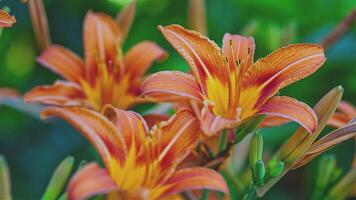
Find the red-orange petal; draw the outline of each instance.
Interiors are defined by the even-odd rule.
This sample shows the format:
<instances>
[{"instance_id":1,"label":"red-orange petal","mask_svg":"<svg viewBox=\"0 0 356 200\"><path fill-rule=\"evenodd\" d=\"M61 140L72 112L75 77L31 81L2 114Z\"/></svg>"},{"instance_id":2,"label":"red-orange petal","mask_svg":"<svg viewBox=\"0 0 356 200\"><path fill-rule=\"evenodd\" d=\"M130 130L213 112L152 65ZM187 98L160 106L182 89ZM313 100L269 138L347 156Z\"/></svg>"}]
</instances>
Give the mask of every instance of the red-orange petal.
<instances>
[{"instance_id":1,"label":"red-orange petal","mask_svg":"<svg viewBox=\"0 0 356 200\"><path fill-rule=\"evenodd\" d=\"M265 114L271 116L276 116L286 118L294 121L298 123L306 129L310 133L314 132L318 124L318 120L316 115L312 108L302 102L296 100L292 98L283 96L276 96L272 98L266 103L263 107L259 109L258 114Z\"/></svg>"},{"instance_id":2,"label":"red-orange petal","mask_svg":"<svg viewBox=\"0 0 356 200\"><path fill-rule=\"evenodd\" d=\"M191 151L195 146L198 141L200 134L199 120L193 115L190 110L183 109L185 110L180 110L166 122L162 122L156 127L152 131L153 139L157 141L156 152L159 153L158 158L161 168L164 169L173 168L179 164Z\"/></svg>"},{"instance_id":3,"label":"red-orange petal","mask_svg":"<svg viewBox=\"0 0 356 200\"><path fill-rule=\"evenodd\" d=\"M284 124L290 122L290 119L288 119L276 116L267 116L262 122L260 125L260 127L268 127L279 126Z\"/></svg>"},{"instance_id":4,"label":"red-orange petal","mask_svg":"<svg viewBox=\"0 0 356 200\"><path fill-rule=\"evenodd\" d=\"M201 124L201 128L206 135L209 136L214 136L224 129L228 129L236 127L241 121L238 117L238 115L234 118L229 119L225 118L222 117L211 112L212 109L210 108L206 104L201 111L200 118Z\"/></svg>"},{"instance_id":5,"label":"red-orange petal","mask_svg":"<svg viewBox=\"0 0 356 200\"><path fill-rule=\"evenodd\" d=\"M78 83L80 83L80 80L84 79L84 64L82 60L73 52L59 45L52 45L44 50L42 54L37 58L38 62L49 69L62 76L64 79Z\"/></svg>"},{"instance_id":6,"label":"red-orange petal","mask_svg":"<svg viewBox=\"0 0 356 200\"><path fill-rule=\"evenodd\" d=\"M56 81L53 85L39 86L35 87L30 91L25 94L24 98L25 102L33 102L46 104L50 105L61 106L89 106L86 100L85 95L80 86L72 82Z\"/></svg>"},{"instance_id":7,"label":"red-orange petal","mask_svg":"<svg viewBox=\"0 0 356 200\"><path fill-rule=\"evenodd\" d=\"M105 117L99 113L85 108L79 107L67 107L63 108L55 107L49 107L44 110L41 114L41 118L47 118L53 116L59 117L65 120L78 130L81 134L89 140L96 149L104 162L106 166L109 166L111 160L116 159L122 163L126 157L127 153L127 149L125 143L121 134L116 128L114 124Z\"/></svg>"},{"instance_id":8,"label":"red-orange petal","mask_svg":"<svg viewBox=\"0 0 356 200\"><path fill-rule=\"evenodd\" d=\"M12 16L7 12L1 9L0 10L0 28L7 27L11 27L15 22L16 24L16 20L14 16Z\"/></svg>"},{"instance_id":9,"label":"red-orange petal","mask_svg":"<svg viewBox=\"0 0 356 200\"><path fill-rule=\"evenodd\" d=\"M338 106L338 110L346 115L350 120L356 117L356 109L353 105L348 102L344 101L341 101Z\"/></svg>"},{"instance_id":10,"label":"red-orange petal","mask_svg":"<svg viewBox=\"0 0 356 200\"><path fill-rule=\"evenodd\" d=\"M73 177L70 181L67 188L67 196L69 200L82 200L87 199L92 196L102 194L106 194L113 191L118 189L116 184L110 176L107 170L100 167L95 163L89 163L79 170Z\"/></svg>"},{"instance_id":11,"label":"red-orange petal","mask_svg":"<svg viewBox=\"0 0 356 200\"><path fill-rule=\"evenodd\" d=\"M202 96L202 92L197 82L194 77L188 74L182 72L176 71L162 71L149 76L142 84L141 91L143 96L147 96L153 98L158 101L166 101L166 102L179 100L192 99L201 102L203 98Z\"/></svg>"},{"instance_id":12,"label":"red-orange petal","mask_svg":"<svg viewBox=\"0 0 356 200\"><path fill-rule=\"evenodd\" d=\"M137 44L130 49L126 54L124 58L125 71L130 74L133 78L142 76L153 63L153 62L165 59L168 55L165 50L164 50L156 44L153 42L148 41L144 41Z\"/></svg>"},{"instance_id":13,"label":"red-orange petal","mask_svg":"<svg viewBox=\"0 0 356 200\"><path fill-rule=\"evenodd\" d=\"M227 199L229 196L229 190L225 181L223 177L217 172L211 169L204 168L200 167L194 167L192 168L188 168L179 170L173 174L173 175L165 184L167 187L161 196L162 197L179 193L183 191L192 190L202 189L206 189L213 190L225 193Z\"/></svg>"},{"instance_id":14,"label":"red-orange petal","mask_svg":"<svg viewBox=\"0 0 356 200\"><path fill-rule=\"evenodd\" d=\"M197 32L188 30L178 25L164 26L166 27L159 26L159 29L167 40L181 55L186 61L189 65L192 70L194 75L201 86L205 95L207 94L207 84L206 82L208 78L215 78L220 81L224 85L228 85L228 79L229 71L226 59L223 55L219 47L212 41Z\"/></svg>"},{"instance_id":15,"label":"red-orange petal","mask_svg":"<svg viewBox=\"0 0 356 200\"><path fill-rule=\"evenodd\" d=\"M103 109L102 113L105 116L114 124L123 137L124 138L127 149L131 149L132 142L136 142L136 147L138 147L142 146L142 142L148 131L148 127L147 127L146 123L140 115L136 113L135 112L118 109L110 105L106 105Z\"/></svg>"},{"instance_id":16,"label":"red-orange petal","mask_svg":"<svg viewBox=\"0 0 356 200\"><path fill-rule=\"evenodd\" d=\"M144 115L143 117L146 122L148 127L151 128L155 125L156 125L163 121L167 121L169 118L169 116L168 115L152 114L146 114L148 115Z\"/></svg>"},{"instance_id":17,"label":"red-orange petal","mask_svg":"<svg viewBox=\"0 0 356 200\"><path fill-rule=\"evenodd\" d=\"M278 91L280 89L292 83L308 76L316 71L326 60L322 46L311 44L293 44L279 49L264 58L259 60L244 74L242 82L241 101L241 107L254 110L260 108L270 97L275 95ZM246 112L246 109L242 110L242 112Z\"/></svg>"},{"instance_id":18,"label":"red-orange petal","mask_svg":"<svg viewBox=\"0 0 356 200\"><path fill-rule=\"evenodd\" d=\"M44 5L43 0L32 0L28 2L29 10L34 33L40 50L43 50L48 47L51 43L49 28L48 24L47 17Z\"/></svg>"},{"instance_id":19,"label":"red-orange petal","mask_svg":"<svg viewBox=\"0 0 356 200\"><path fill-rule=\"evenodd\" d=\"M12 88L1 88L0 86L0 103L2 99L5 98L18 98L20 97L20 93L16 90Z\"/></svg>"},{"instance_id":20,"label":"red-orange petal","mask_svg":"<svg viewBox=\"0 0 356 200\"><path fill-rule=\"evenodd\" d=\"M240 69L240 74L244 74L253 64L254 60L255 44L253 37L246 37L238 35L232 35L228 33L224 34L222 50L224 55L228 58L229 62L230 70L232 71L236 70L237 64L239 65Z\"/></svg>"},{"instance_id":21,"label":"red-orange petal","mask_svg":"<svg viewBox=\"0 0 356 200\"><path fill-rule=\"evenodd\" d=\"M117 62L116 58L118 54L118 46L120 37L120 33L115 21L112 17L102 13L94 13L90 11L86 14L84 21L83 36L84 42L85 72L85 76L88 81L93 85L97 76L99 64L104 64L111 67Z\"/></svg>"},{"instance_id":22,"label":"red-orange petal","mask_svg":"<svg viewBox=\"0 0 356 200\"><path fill-rule=\"evenodd\" d=\"M122 45L128 34L130 30L135 16L136 10L136 0L132 0L131 3L126 6L117 14L116 19L116 20L118 27L122 33L121 44Z\"/></svg>"}]
</instances>

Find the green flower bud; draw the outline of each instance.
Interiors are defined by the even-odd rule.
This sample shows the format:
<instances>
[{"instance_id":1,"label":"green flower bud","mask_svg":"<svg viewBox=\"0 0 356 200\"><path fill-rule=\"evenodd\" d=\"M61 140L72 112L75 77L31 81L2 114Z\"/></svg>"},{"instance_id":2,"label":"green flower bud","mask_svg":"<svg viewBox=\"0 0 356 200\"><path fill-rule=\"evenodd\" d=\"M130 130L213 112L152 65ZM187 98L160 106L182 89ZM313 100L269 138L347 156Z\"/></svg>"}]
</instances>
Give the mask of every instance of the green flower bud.
<instances>
[{"instance_id":1,"label":"green flower bud","mask_svg":"<svg viewBox=\"0 0 356 200\"><path fill-rule=\"evenodd\" d=\"M260 186L262 186L264 184L264 180L266 173L265 165L263 161L262 160L258 160L255 165L253 172L255 179L255 183L256 183Z\"/></svg>"},{"instance_id":2,"label":"green flower bud","mask_svg":"<svg viewBox=\"0 0 356 200\"><path fill-rule=\"evenodd\" d=\"M281 175L284 169L284 162L280 161L278 161L274 158L268 162L268 167L267 165L268 172L268 176L272 178L279 177L277 176Z\"/></svg>"},{"instance_id":3,"label":"green flower bud","mask_svg":"<svg viewBox=\"0 0 356 200\"><path fill-rule=\"evenodd\" d=\"M251 169L253 169L255 165L258 160L262 160L263 148L263 139L261 134L257 131L254 134L252 139L250 143L249 154L249 162Z\"/></svg>"}]
</instances>

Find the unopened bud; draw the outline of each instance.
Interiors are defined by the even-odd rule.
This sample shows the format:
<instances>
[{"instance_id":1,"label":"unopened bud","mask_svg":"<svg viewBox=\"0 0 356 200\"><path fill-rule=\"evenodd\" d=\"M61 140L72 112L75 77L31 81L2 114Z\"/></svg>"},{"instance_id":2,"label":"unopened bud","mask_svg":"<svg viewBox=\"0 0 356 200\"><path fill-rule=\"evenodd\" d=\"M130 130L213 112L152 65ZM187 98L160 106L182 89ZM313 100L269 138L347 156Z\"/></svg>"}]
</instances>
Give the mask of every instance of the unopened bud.
<instances>
[{"instance_id":1,"label":"unopened bud","mask_svg":"<svg viewBox=\"0 0 356 200\"><path fill-rule=\"evenodd\" d=\"M251 168L253 169L255 165L258 160L262 160L263 148L263 138L261 134L257 131L254 134L252 139L250 143L249 154L249 163Z\"/></svg>"}]
</instances>

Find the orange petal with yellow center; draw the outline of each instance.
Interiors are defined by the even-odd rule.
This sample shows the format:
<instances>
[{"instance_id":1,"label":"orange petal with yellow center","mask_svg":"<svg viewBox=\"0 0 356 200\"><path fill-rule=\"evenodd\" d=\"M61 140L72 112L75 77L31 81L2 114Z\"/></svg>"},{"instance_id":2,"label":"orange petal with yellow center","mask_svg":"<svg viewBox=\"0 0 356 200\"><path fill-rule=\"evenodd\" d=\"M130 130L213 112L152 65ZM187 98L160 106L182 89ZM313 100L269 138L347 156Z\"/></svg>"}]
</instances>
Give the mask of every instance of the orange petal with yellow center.
<instances>
[{"instance_id":1,"label":"orange petal with yellow center","mask_svg":"<svg viewBox=\"0 0 356 200\"><path fill-rule=\"evenodd\" d=\"M80 86L72 82L57 81L52 85L42 86L38 86L34 88L30 91L25 94L24 98L25 102L33 102L46 104L50 105L61 106L89 106L88 102L86 101L86 97L82 90Z\"/></svg>"},{"instance_id":2,"label":"orange petal with yellow center","mask_svg":"<svg viewBox=\"0 0 356 200\"><path fill-rule=\"evenodd\" d=\"M184 28L178 25L164 26L166 27L159 26L159 29L167 40L181 55L187 62L192 70L194 75L202 87L205 95L208 86L206 82L210 79L214 78L221 82L227 86L228 82L228 74L229 74L227 62L220 49L215 43L197 32L184 29Z\"/></svg>"},{"instance_id":3,"label":"orange petal with yellow center","mask_svg":"<svg viewBox=\"0 0 356 200\"><path fill-rule=\"evenodd\" d=\"M282 88L290 84L308 76L316 71L325 61L324 49L318 45L310 44L293 44L279 49L264 58L260 59L251 67L247 71L244 75L242 82L241 101L240 103L244 117L248 117L265 103L270 97L274 95Z\"/></svg>"},{"instance_id":4,"label":"orange petal with yellow center","mask_svg":"<svg viewBox=\"0 0 356 200\"><path fill-rule=\"evenodd\" d=\"M84 64L82 60L73 52L59 45L52 45L44 50L42 54L37 58L38 62L49 69L60 75L67 80L72 81L78 83L84 79Z\"/></svg>"},{"instance_id":5,"label":"orange petal with yellow center","mask_svg":"<svg viewBox=\"0 0 356 200\"><path fill-rule=\"evenodd\" d=\"M122 163L127 155L127 149L123 137L120 132L116 129L115 125L102 115L96 112L85 108L79 107L67 107L63 108L53 107L49 107L44 110L41 114L41 118L47 118L53 116L59 117L63 119L69 123L74 127L85 137L89 140L96 149L107 167L110 166L112 159L117 160Z\"/></svg>"},{"instance_id":6,"label":"orange petal with yellow center","mask_svg":"<svg viewBox=\"0 0 356 200\"><path fill-rule=\"evenodd\" d=\"M204 168L200 167L195 167L189 168L179 170L173 174L173 175L165 184L166 187L163 193L160 197L163 197L179 193L185 191L191 190L206 189L213 190L225 193L225 198L228 199L229 195L229 190L225 181L223 177L217 172L211 169Z\"/></svg>"},{"instance_id":7,"label":"orange petal with yellow center","mask_svg":"<svg viewBox=\"0 0 356 200\"><path fill-rule=\"evenodd\" d=\"M87 199L95 195L106 194L113 191L118 189L115 183L109 175L106 169L103 169L95 163L89 163L79 170L73 177L70 181L68 185L67 192L67 198L70 200L82 200Z\"/></svg>"},{"instance_id":8,"label":"orange petal with yellow center","mask_svg":"<svg viewBox=\"0 0 356 200\"><path fill-rule=\"evenodd\" d=\"M126 54L124 58L125 71L131 75L133 77L138 77L142 76L155 61L159 61L164 59L166 58L168 54L163 49L153 42L148 41L144 41L137 44L130 49Z\"/></svg>"},{"instance_id":9,"label":"orange petal with yellow center","mask_svg":"<svg viewBox=\"0 0 356 200\"><path fill-rule=\"evenodd\" d=\"M15 22L16 24L16 20L14 16L12 16L7 12L1 9L0 10L0 28L7 27L11 27Z\"/></svg>"},{"instance_id":10,"label":"orange petal with yellow center","mask_svg":"<svg viewBox=\"0 0 356 200\"><path fill-rule=\"evenodd\" d=\"M296 100L292 98L283 96L275 96L262 106L257 113L260 114L265 114L271 116L276 116L292 120L298 123L306 129L310 133L314 132L318 124L318 120L316 115L312 108L302 102Z\"/></svg>"},{"instance_id":11,"label":"orange petal with yellow center","mask_svg":"<svg viewBox=\"0 0 356 200\"><path fill-rule=\"evenodd\" d=\"M209 136L214 136L224 129L228 129L233 128L238 125L241 121L237 114L234 118L230 119L224 118L211 112L212 109L210 108L206 104L201 111L200 118L201 124L201 128L206 135ZM235 112L238 113L238 111Z\"/></svg>"},{"instance_id":12,"label":"orange petal with yellow center","mask_svg":"<svg viewBox=\"0 0 356 200\"><path fill-rule=\"evenodd\" d=\"M201 102L203 98L202 96L202 92L197 82L194 77L188 74L182 72L176 71L162 71L149 76L142 84L141 91L142 95L153 98L158 101L175 101L179 100L192 99Z\"/></svg>"},{"instance_id":13,"label":"orange petal with yellow center","mask_svg":"<svg viewBox=\"0 0 356 200\"><path fill-rule=\"evenodd\" d=\"M84 46L85 68L85 76L88 81L92 84L94 84L100 67L104 66L108 68L110 67L112 68L116 61L116 58L118 54L118 46L120 37L120 33L115 21L112 17L102 13L94 13L90 11L86 15L84 21L83 36L84 40Z\"/></svg>"}]
</instances>

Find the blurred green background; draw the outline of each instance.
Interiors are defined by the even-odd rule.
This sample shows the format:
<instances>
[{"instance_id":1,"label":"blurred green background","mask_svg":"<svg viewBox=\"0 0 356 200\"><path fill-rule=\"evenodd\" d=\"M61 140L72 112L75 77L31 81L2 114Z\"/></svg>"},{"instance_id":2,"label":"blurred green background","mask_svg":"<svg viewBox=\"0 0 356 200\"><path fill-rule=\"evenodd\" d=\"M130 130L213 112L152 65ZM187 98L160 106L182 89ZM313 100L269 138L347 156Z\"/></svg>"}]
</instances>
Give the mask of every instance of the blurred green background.
<instances>
[{"instance_id":1,"label":"blurred green background","mask_svg":"<svg viewBox=\"0 0 356 200\"><path fill-rule=\"evenodd\" d=\"M263 57L273 50L288 43L305 42L319 43L356 5L356 0L206 0L209 37L220 45L225 32L254 35L256 43L256 58ZM71 127L61 120L42 121L9 107L4 106L0 107L0 154L5 155L10 166L14 199L38 199L43 193L51 175L58 163L68 155L76 156L77 163L83 159L90 160L97 159L96 153L80 135ZM15 0L1 0L0 7L9 6L17 21L13 28L5 29L0 38L0 87L13 87L23 93L37 85L51 83L59 77L36 63L35 59L39 52L36 46L28 11L27 5ZM335 86L342 85L345 89L344 98L356 105L356 25L351 30L326 52L328 58L326 64L315 74L284 89L280 94L292 96L313 106L322 95ZM138 0L138 7L136 17L127 41L124 47L125 51L134 44L142 40L150 40L155 41L170 52L170 58L165 62L156 64L150 69L150 73L164 69L176 69L184 71L188 69L187 65L183 60L165 41L157 29L157 25L166 25L176 23L187 27L187 0ZM45 0L46 9L53 43L61 44L82 55L82 27L83 17L88 10L101 11L114 16L130 0ZM317 160L299 170L291 172L278 183L263 199L309 199L317 164ZM296 124L289 124L279 128L270 128L263 131L267 151L273 152L293 131ZM339 164L347 171L354 155L353 141L349 141L328 152L337 154Z\"/></svg>"}]
</instances>

